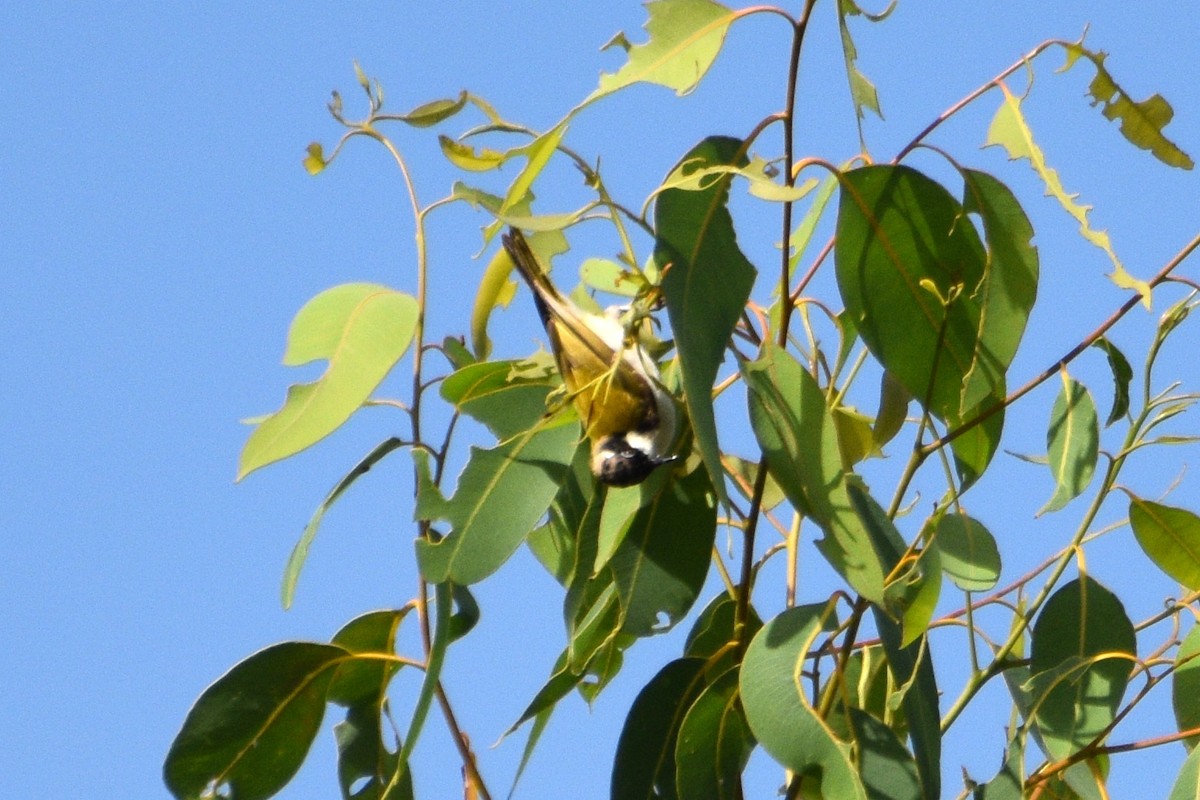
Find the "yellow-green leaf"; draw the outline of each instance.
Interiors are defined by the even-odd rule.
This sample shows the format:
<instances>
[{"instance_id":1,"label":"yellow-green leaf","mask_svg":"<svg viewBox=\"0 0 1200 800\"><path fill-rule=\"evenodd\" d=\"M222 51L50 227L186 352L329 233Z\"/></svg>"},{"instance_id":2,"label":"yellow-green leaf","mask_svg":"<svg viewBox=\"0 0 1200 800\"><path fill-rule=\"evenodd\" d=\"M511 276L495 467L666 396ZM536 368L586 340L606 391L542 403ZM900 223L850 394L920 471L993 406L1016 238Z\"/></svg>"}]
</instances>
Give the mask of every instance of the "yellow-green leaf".
<instances>
[{"instance_id":1,"label":"yellow-green leaf","mask_svg":"<svg viewBox=\"0 0 1200 800\"><path fill-rule=\"evenodd\" d=\"M1107 53L1100 51L1092 52L1078 43L1068 46L1067 61L1063 69L1069 69L1082 55L1096 67L1097 73L1089 87L1089 95L1094 99L1094 105L1100 105L1104 116L1110 120L1120 120L1120 132L1132 144L1151 153L1162 162L1170 166L1190 170L1194 165L1192 158L1164 136L1163 129L1173 118L1174 112L1169 103L1158 93L1141 102L1135 101L1118 85L1104 65Z\"/></svg>"},{"instance_id":2,"label":"yellow-green leaf","mask_svg":"<svg viewBox=\"0 0 1200 800\"><path fill-rule=\"evenodd\" d=\"M326 168L327 162L324 157L322 145L318 142L311 142L306 149L306 156L303 160L303 166L310 175L317 175Z\"/></svg>"},{"instance_id":3,"label":"yellow-green leaf","mask_svg":"<svg viewBox=\"0 0 1200 800\"><path fill-rule=\"evenodd\" d=\"M297 314L290 329L284 363L295 367L321 358L330 362L326 371L317 382L290 386L284 406L255 427L242 452L238 472L239 480L255 469L290 456L314 444L341 426L368 398L408 348L414 334L418 308L415 298L377 284L355 283L331 288L314 297Z\"/></svg>"},{"instance_id":4,"label":"yellow-green leaf","mask_svg":"<svg viewBox=\"0 0 1200 800\"><path fill-rule=\"evenodd\" d=\"M1020 100L1011 93L1005 85L1000 84L1004 99L989 127L985 146L1002 146L1011 160L1026 159L1045 185L1046 194L1054 198L1079 224L1081 237L1105 252L1114 267L1110 277L1117 286L1136 291L1141 295L1144 305L1149 309L1151 294L1149 285L1127 272L1114 250L1107 232L1092 228L1087 215L1092 207L1078 203L1078 194L1070 194L1066 191L1056 170L1048 165L1044 154L1033 138L1033 134L1021 110Z\"/></svg>"},{"instance_id":5,"label":"yellow-green leaf","mask_svg":"<svg viewBox=\"0 0 1200 800\"><path fill-rule=\"evenodd\" d=\"M507 153L486 148L476 149L469 145L456 141L445 135L439 135L438 140L444 155L451 163L463 170L474 172L482 172L494 170L500 166L508 157Z\"/></svg>"},{"instance_id":6,"label":"yellow-green leaf","mask_svg":"<svg viewBox=\"0 0 1200 800\"><path fill-rule=\"evenodd\" d=\"M728 28L739 14L711 0L656 0L645 4L650 17L644 26L650 39L643 44L630 44L625 37L614 38L610 44L619 45L628 52L628 61L614 74L601 74L598 88L580 105L585 105L601 97L639 82L653 83L675 90L678 95L684 95L692 91L710 67L720 51Z\"/></svg>"},{"instance_id":7,"label":"yellow-green leaf","mask_svg":"<svg viewBox=\"0 0 1200 800\"><path fill-rule=\"evenodd\" d=\"M471 316L471 334L472 350L476 358L483 360L487 359L491 350L491 342L487 332L487 326L492 310L498 306L507 308L516 293L517 283L511 279L512 263L505 250L501 247L495 253L485 269L475 300Z\"/></svg>"}]
</instances>

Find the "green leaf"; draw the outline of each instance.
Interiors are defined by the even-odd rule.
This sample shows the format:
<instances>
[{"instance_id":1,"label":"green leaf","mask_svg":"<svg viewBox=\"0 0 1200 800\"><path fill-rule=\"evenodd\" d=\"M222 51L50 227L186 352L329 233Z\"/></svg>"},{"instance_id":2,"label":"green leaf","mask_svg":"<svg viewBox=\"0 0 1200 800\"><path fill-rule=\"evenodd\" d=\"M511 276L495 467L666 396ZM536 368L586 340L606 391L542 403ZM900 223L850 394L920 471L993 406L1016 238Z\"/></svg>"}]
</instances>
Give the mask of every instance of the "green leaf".
<instances>
[{"instance_id":1,"label":"green leaf","mask_svg":"<svg viewBox=\"0 0 1200 800\"><path fill-rule=\"evenodd\" d=\"M550 130L541 134L528 144L510 151L511 154L524 156L527 160L525 165L509 187L498 213L499 217L526 209L532 198L531 187L556 151L565 135L568 126L565 120ZM493 235L505 224L502 219L498 219L488 226L489 235Z\"/></svg>"},{"instance_id":2,"label":"green leaf","mask_svg":"<svg viewBox=\"0 0 1200 800\"><path fill-rule=\"evenodd\" d=\"M401 667L394 659L398 628L410 609L407 605L404 609L367 612L343 626L333 638L331 643L358 657L342 665L328 691L328 701L348 707L366 703L382 703L386 698L386 687L391 678Z\"/></svg>"},{"instance_id":3,"label":"green leaf","mask_svg":"<svg viewBox=\"0 0 1200 800\"><path fill-rule=\"evenodd\" d=\"M1185 760L1169 795L1168 800L1195 800L1200 797L1200 750L1193 749Z\"/></svg>"},{"instance_id":4,"label":"green leaf","mask_svg":"<svg viewBox=\"0 0 1200 800\"><path fill-rule=\"evenodd\" d=\"M168 753L164 766L164 780L171 793L181 800L198 796L210 786L225 787L239 800L262 800L280 791L294 776L305 758L324 716L327 690L337 668L350 655L340 647L313 643L287 642L267 647L238 664L202 693L188 714Z\"/></svg>"},{"instance_id":5,"label":"green leaf","mask_svg":"<svg viewBox=\"0 0 1200 800\"><path fill-rule=\"evenodd\" d=\"M655 209L656 263L670 266L663 279L662 286L680 363L685 400L696 442L722 506L727 502L711 392L730 337L745 307L757 272L738 247L732 221L726 206L729 184L726 178L703 191L665 190L658 198ZM717 164L745 164L741 140L725 137L709 137L696 146L681 160L683 173Z\"/></svg>"},{"instance_id":6,"label":"green leaf","mask_svg":"<svg viewBox=\"0 0 1200 800\"><path fill-rule=\"evenodd\" d=\"M1096 67L1097 73L1089 87L1089 94L1094 100L1093 105L1100 105L1103 114L1107 120L1120 120L1120 133L1131 143L1141 149L1149 151L1166 165L1189 170L1194 166L1193 159L1163 135L1163 129L1173 118L1174 112L1169 103L1157 93L1143 101L1136 102L1118 85L1104 65L1107 53L1100 51L1090 51L1079 43L1067 45L1067 62L1062 69L1069 69L1081 56L1085 57Z\"/></svg>"},{"instance_id":7,"label":"green leaf","mask_svg":"<svg viewBox=\"0 0 1200 800\"><path fill-rule=\"evenodd\" d=\"M568 587L577 564L578 540L582 526L596 483L587 464L590 459L590 443L585 440L579 443L570 470L550 508L547 522L532 533L527 541L530 549L538 560L564 587Z\"/></svg>"},{"instance_id":8,"label":"green leaf","mask_svg":"<svg viewBox=\"0 0 1200 800\"><path fill-rule=\"evenodd\" d=\"M1200 517L1188 510L1164 505L1131 496L1129 510L1130 523L1138 543L1149 558L1165 573L1188 589L1194 591L1200 589Z\"/></svg>"},{"instance_id":9,"label":"green leaf","mask_svg":"<svg viewBox=\"0 0 1200 800\"><path fill-rule=\"evenodd\" d=\"M451 584L442 583L434 586L434 621L432 641L427 654L420 688L413 709L399 757L400 763L408 763L428 716L436 690L439 684L447 650L452 638L452 614L454 593Z\"/></svg>"},{"instance_id":10,"label":"green leaf","mask_svg":"<svg viewBox=\"0 0 1200 800\"><path fill-rule=\"evenodd\" d=\"M393 115L389 114L379 115L378 119L394 120L403 122L413 127L424 128L433 126L455 115L465 107L468 99L468 94L464 89L457 98L444 98L428 102L418 106L405 114Z\"/></svg>"},{"instance_id":11,"label":"green leaf","mask_svg":"<svg viewBox=\"0 0 1200 800\"><path fill-rule=\"evenodd\" d=\"M290 386L284 406L261 422L251 434L240 456L238 481L256 469L295 454L327 436L343 424L363 404L405 352L413 338L418 312L417 301L410 296L375 284L359 283L338 286L320 293L301 308L290 327L284 365L299 366L318 359L328 359L329 367L317 382Z\"/></svg>"},{"instance_id":12,"label":"green leaf","mask_svg":"<svg viewBox=\"0 0 1200 800\"><path fill-rule=\"evenodd\" d=\"M487 327L493 310L497 307L507 307L515 295L518 287L516 282L511 279L512 261L501 247L493 255L485 269L476 294L470 320L471 348L475 359L487 359L491 352L491 341L487 331Z\"/></svg>"},{"instance_id":13,"label":"green leaf","mask_svg":"<svg viewBox=\"0 0 1200 800\"><path fill-rule=\"evenodd\" d=\"M964 187L963 207L966 212L979 215L983 224L988 253L984 276L979 282L974 299L980 310L979 336L974 353L974 360L966 375L962 403L963 407L974 407L994 395L996 387L1004 385L1004 376L1016 353L1036 298L1039 276L1039 261L1036 248L1031 244L1034 233L1031 223L1016 198L1008 187L987 173L963 169Z\"/></svg>"},{"instance_id":14,"label":"green leaf","mask_svg":"<svg viewBox=\"0 0 1200 800\"><path fill-rule=\"evenodd\" d=\"M1172 700L1177 729L1182 732L1200 727L1200 626L1193 626L1184 639L1175 655L1174 663L1175 669L1172 676ZM1200 735L1193 735L1184 740L1185 747L1194 752L1197 744L1200 744Z\"/></svg>"},{"instance_id":15,"label":"green leaf","mask_svg":"<svg viewBox=\"0 0 1200 800\"><path fill-rule=\"evenodd\" d=\"M937 525L935 541L945 571L959 588L968 591L985 591L992 588L998 581L1001 570L1000 554L994 538L983 524L965 514L949 513L941 517Z\"/></svg>"},{"instance_id":16,"label":"green leaf","mask_svg":"<svg viewBox=\"0 0 1200 800\"><path fill-rule=\"evenodd\" d=\"M1106 254L1113 266L1112 280L1118 287L1138 291L1146 308L1150 308L1150 286L1128 273L1113 249L1107 232L1093 229L1088 219L1090 207L1077 202L1078 195L1067 193L1057 172L1047 164L1045 156L1033 138L1032 132L1021 110L1020 102L1003 83L999 85L1005 99L990 123L985 146L1000 146L1006 151L1010 160L1027 159L1045 186L1047 195L1054 197L1059 203L1079 224L1081 236Z\"/></svg>"},{"instance_id":17,"label":"green leaf","mask_svg":"<svg viewBox=\"0 0 1200 800\"><path fill-rule=\"evenodd\" d=\"M738 700L738 669L734 666L724 672L707 686L687 711L678 733L675 755L676 772L675 783L679 800L741 800L740 777L756 744Z\"/></svg>"},{"instance_id":18,"label":"green leaf","mask_svg":"<svg viewBox=\"0 0 1200 800\"><path fill-rule=\"evenodd\" d=\"M814 234L817 224L823 215L828 203L837 187L838 183L836 176L829 176L821 182L820 186L811 203L800 221L789 237L791 252L789 259L790 269L794 272L797 268Z\"/></svg>"},{"instance_id":19,"label":"green leaf","mask_svg":"<svg viewBox=\"0 0 1200 800\"><path fill-rule=\"evenodd\" d=\"M1105 352L1114 382L1114 395L1112 407L1104 425L1108 427L1127 414L1130 402L1129 388L1133 375L1132 368L1124 355L1111 341L1104 337L1100 337L1092 345Z\"/></svg>"},{"instance_id":20,"label":"green leaf","mask_svg":"<svg viewBox=\"0 0 1200 800\"><path fill-rule=\"evenodd\" d=\"M872 432L873 441L876 448L881 448L893 439L903 426L907 418L908 409L912 399L911 395L903 385L888 373L884 371L881 377L879 406Z\"/></svg>"},{"instance_id":21,"label":"green leaf","mask_svg":"<svg viewBox=\"0 0 1200 800\"><path fill-rule=\"evenodd\" d=\"M345 800L413 800L414 796L411 774L406 764L401 764L396 753L386 747L380 735L380 709L356 706L349 709L345 720L334 726L334 733L338 751L338 780Z\"/></svg>"},{"instance_id":22,"label":"green leaf","mask_svg":"<svg viewBox=\"0 0 1200 800\"><path fill-rule=\"evenodd\" d=\"M723 460L731 475L735 476L734 485L746 500L751 499L753 486L755 485L759 464L733 455L725 455ZM772 510L787 498L776 481L771 477L768 469L768 473L761 501L761 507L765 510Z\"/></svg>"},{"instance_id":23,"label":"green leaf","mask_svg":"<svg viewBox=\"0 0 1200 800\"><path fill-rule=\"evenodd\" d=\"M886 655L881 644L865 646L851 654L840 684L828 683L825 690L836 692L838 696L830 715L831 720L847 717L850 709L861 709L881 720L900 738L907 737L907 726L902 705L892 706L889 702L890 693L893 688Z\"/></svg>"},{"instance_id":24,"label":"green leaf","mask_svg":"<svg viewBox=\"0 0 1200 800\"><path fill-rule=\"evenodd\" d=\"M683 655L711 660L719 653L725 651L732 658L734 654L731 646L736 640L735 626L737 601L727 593L720 593L700 613L688 635ZM761 628L763 623L756 610L750 605L747 623L748 634L751 638ZM710 672L715 668L710 663Z\"/></svg>"},{"instance_id":25,"label":"green leaf","mask_svg":"<svg viewBox=\"0 0 1200 800\"><path fill-rule=\"evenodd\" d=\"M993 395L1012 355L990 350L991 342L980 335L988 331L981 303L991 296L992 275L987 268L988 259L978 235L959 202L942 187L915 170L901 166L870 166L843 173L835 253L838 285L846 309L871 352L914 398L943 420L958 421L982 397Z\"/></svg>"},{"instance_id":26,"label":"green leaf","mask_svg":"<svg viewBox=\"0 0 1200 800\"><path fill-rule=\"evenodd\" d=\"M1047 436L1049 466L1056 483L1055 493L1038 514L1059 510L1084 491L1092 479L1098 455L1099 429L1097 414L1090 394L1084 386L1062 372L1063 387L1052 409Z\"/></svg>"},{"instance_id":27,"label":"green leaf","mask_svg":"<svg viewBox=\"0 0 1200 800\"><path fill-rule=\"evenodd\" d=\"M808 605L788 609L772 620L754 637L745 655L740 676L741 698L751 731L767 752L783 766L799 776L819 778L822 796L842 800L866 800L867 796L852 759L850 745L837 739L804 695L801 678L808 652L825 626L832 607L827 605Z\"/></svg>"},{"instance_id":28,"label":"green leaf","mask_svg":"<svg viewBox=\"0 0 1200 800\"><path fill-rule=\"evenodd\" d=\"M656 0L646 3L649 18L644 27L650 37L645 44L630 45L624 35L610 43L622 46L627 51L628 60L615 74L601 74L598 88L584 100L581 106L638 82L647 82L673 89L680 97L693 90L711 66L719 53L729 26L739 14L711 0Z\"/></svg>"},{"instance_id":29,"label":"green leaf","mask_svg":"<svg viewBox=\"0 0 1200 800\"><path fill-rule=\"evenodd\" d=\"M882 722L861 709L851 707L850 714L853 740L857 746L857 758L859 766L859 774L869 797L881 800L921 800L923 796L921 783L913 756L909 753L893 731Z\"/></svg>"},{"instance_id":30,"label":"green leaf","mask_svg":"<svg viewBox=\"0 0 1200 800\"><path fill-rule=\"evenodd\" d=\"M698 467L678 480L673 475L651 503L640 508L629 526L628 531L609 563L619 595L623 616L622 631L639 636L661 633L671 628L691 608L704 584L709 569L716 528L716 509L711 484L704 469Z\"/></svg>"},{"instance_id":31,"label":"green leaf","mask_svg":"<svg viewBox=\"0 0 1200 800\"><path fill-rule=\"evenodd\" d=\"M522 361L495 361L470 364L446 377L440 388L440 395L462 412L485 425L501 440L509 439L537 424L547 413L547 396L560 382L548 355L543 359L533 358ZM569 422L572 414L567 406L559 403L563 413L554 415L553 422Z\"/></svg>"},{"instance_id":32,"label":"green leaf","mask_svg":"<svg viewBox=\"0 0 1200 800\"><path fill-rule=\"evenodd\" d=\"M874 603L884 603L884 569L861 519L851 508L836 427L827 406L825 396L813 377L788 352L767 344L758 360L744 364L742 372L747 383L750 420L758 441L767 457L768 469L795 507L818 524L827 535L817 543L822 553L855 590Z\"/></svg>"},{"instance_id":33,"label":"green leaf","mask_svg":"<svg viewBox=\"0 0 1200 800\"><path fill-rule=\"evenodd\" d=\"M933 618L940 595L942 583L942 559L939 548L928 542L918 558L916 573L920 576L916 581L916 585L905 598L906 602L902 617L902 631L901 646L906 647L915 642L926 632Z\"/></svg>"},{"instance_id":34,"label":"green leaf","mask_svg":"<svg viewBox=\"0 0 1200 800\"><path fill-rule=\"evenodd\" d=\"M383 739L383 712L389 680L401 666L390 659L394 656L397 629L411 607L405 609L370 612L351 621L334 636L333 643L360 657L342 665L328 691L328 700L347 707L346 719L334 727L338 749L338 774L344 797L359 800L407 799L413 796L411 775L406 765L401 765L396 753L388 749Z\"/></svg>"},{"instance_id":35,"label":"green leaf","mask_svg":"<svg viewBox=\"0 0 1200 800\"><path fill-rule=\"evenodd\" d=\"M1060 587L1046 603L1033 628L1030 668L1035 682L1045 680L1045 674L1055 670L1063 670L1036 708L1035 718L1047 753L1054 759L1065 758L1089 743L1111 723L1122 699L1136 656L1136 641L1134 629L1119 599L1101 584L1086 576Z\"/></svg>"},{"instance_id":36,"label":"green leaf","mask_svg":"<svg viewBox=\"0 0 1200 800\"><path fill-rule=\"evenodd\" d=\"M1006 750L1004 762L999 772L987 783L976 788L973 795L974 800L1023 800L1025 735L1020 733L1010 740Z\"/></svg>"},{"instance_id":37,"label":"green leaf","mask_svg":"<svg viewBox=\"0 0 1200 800\"><path fill-rule=\"evenodd\" d=\"M403 446L403 441L395 437L391 437L377 446L337 483L313 514L289 557L284 573L281 592L281 602L285 609L290 608L294 599L296 586L313 541L326 512L355 481L391 452Z\"/></svg>"},{"instance_id":38,"label":"green leaf","mask_svg":"<svg viewBox=\"0 0 1200 800\"><path fill-rule=\"evenodd\" d=\"M438 542L422 539L416 542L418 563L425 578L434 584L446 581L469 585L485 578L501 566L515 551L548 509L567 470L579 438L578 426L536 426L491 449L471 448L471 456L459 479L455 495L435 508L416 509L426 519L446 519L451 525L452 531Z\"/></svg>"},{"instance_id":39,"label":"green leaf","mask_svg":"<svg viewBox=\"0 0 1200 800\"><path fill-rule=\"evenodd\" d=\"M675 780L676 770L675 757L677 736L684 716L704 687L703 672L705 663L702 659L682 658L671 662L661 669L641 691L634 701L619 738L613 769L610 797L614 800L627 800L676 797Z\"/></svg>"},{"instance_id":40,"label":"green leaf","mask_svg":"<svg viewBox=\"0 0 1200 800\"><path fill-rule=\"evenodd\" d=\"M914 757L922 784L924 800L938 800L941 796L941 733L938 689L928 637L923 635L918 641L902 646L902 629L879 608L875 607L872 612L893 677L903 693L900 700L908 726ZM889 706L894 702L894 698L889 698Z\"/></svg>"},{"instance_id":41,"label":"green leaf","mask_svg":"<svg viewBox=\"0 0 1200 800\"><path fill-rule=\"evenodd\" d=\"M954 455L956 472L960 481L959 492L960 496L982 476L999 447L1005 420L1005 409L1001 404L1005 397L1005 386L997 386L997 393L963 415L963 421L971 420L980 415L984 410L998 407L990 416L953 440L950 445Z\"/></svg>"},{"instance_id":42,"label":"green leaf","mask_svg":"<svg viewBox=\"0 0 1200 800\"><path fill-rule=\"evenodd\" d=\"M865 116L864 109L868 109L882 119L877 91L874 85L857 67L858 52L850 33L847 21L849 16L856 16L863 13L854 0L838 0L838 11L839 27L846 72L849 80L851 94L860 128L861 139L861 121ZM882 15L870 18L877 21L887 16L895 5L894 0Z\"/></svg>"}]
</instances>

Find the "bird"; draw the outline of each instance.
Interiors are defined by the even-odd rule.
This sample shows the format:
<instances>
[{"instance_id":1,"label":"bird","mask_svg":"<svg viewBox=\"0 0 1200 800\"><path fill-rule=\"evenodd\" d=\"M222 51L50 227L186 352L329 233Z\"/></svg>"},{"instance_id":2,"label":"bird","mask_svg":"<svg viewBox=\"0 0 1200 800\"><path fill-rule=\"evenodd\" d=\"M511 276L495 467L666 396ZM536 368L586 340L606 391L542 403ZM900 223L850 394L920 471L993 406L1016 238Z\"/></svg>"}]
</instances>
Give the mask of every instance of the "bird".
<instances>
[{"instance_id":1,"label":"bird","mask_svg":"<svg viewBox=\"0 0 1200 800\"><path fill-rule=\"evenodd\" d=\"M623 488L641 483L657 468L676 459L669 453L677 434L677 411L674 399L663 384L657 365L640 344L630 339L616 314L598 314L585 311L555 288L521 232L512 227L500 238L515 268L532 292L534 302L548 337L557 368L580 417L591 446L590 470L600 483Z\"/></svg>"}]
</instances>

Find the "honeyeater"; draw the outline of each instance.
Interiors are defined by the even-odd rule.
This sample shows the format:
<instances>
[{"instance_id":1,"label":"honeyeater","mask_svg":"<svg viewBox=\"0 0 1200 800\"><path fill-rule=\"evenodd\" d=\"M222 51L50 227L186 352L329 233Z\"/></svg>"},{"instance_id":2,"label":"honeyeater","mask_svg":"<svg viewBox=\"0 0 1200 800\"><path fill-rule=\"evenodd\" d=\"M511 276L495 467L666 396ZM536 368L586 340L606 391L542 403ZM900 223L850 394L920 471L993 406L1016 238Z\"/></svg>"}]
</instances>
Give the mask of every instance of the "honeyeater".
<instances>
[{"instance_id":1,"label":"honeyeater","mask_svg":"<svg viewBox=\"0 0 1200 800\"><path fill-rule=\"evenodd\" d=\"M674 399L662 383L658 367L642 346L629 336L615 314L595 314L582 309L555 288L519 230L511 227L501 240L519 274L529 286L568 394L572 398L591 444L590 469L599 481L615 486L630 486L642 482L656 467L674 460L669 454L677 433L677 413Z\"/></svg>"}]
</instances>

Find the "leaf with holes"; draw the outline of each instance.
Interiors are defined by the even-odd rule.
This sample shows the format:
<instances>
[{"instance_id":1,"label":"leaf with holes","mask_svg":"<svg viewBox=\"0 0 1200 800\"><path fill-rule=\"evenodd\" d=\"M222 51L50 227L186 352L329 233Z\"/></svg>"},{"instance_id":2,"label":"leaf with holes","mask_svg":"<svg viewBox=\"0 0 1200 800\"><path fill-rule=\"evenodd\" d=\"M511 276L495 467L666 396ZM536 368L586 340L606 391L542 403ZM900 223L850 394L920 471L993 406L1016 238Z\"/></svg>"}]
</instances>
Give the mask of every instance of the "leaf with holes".
<instances>
[{"instance_id":1,"label":"leaf with holes","mask_svg":"<svg viewBox=\"0 0 1200 800\"><path fill-rule=\"evenodd\" d=\"M287 642L268 647L239 663L200 695L172 744L164 765L164 782L177 799L197 797L210 786L227 787L238 800L264 800L279 791L298 771L322 723L328 690L339 665L352 656L341 647L313 643Z\"/></svg>"},{"instance_id":2,"label":"leaf with holes","mask_svg":"<svg viewBox=\"0 0 1200 800\"><path fill-rule=\"evenodd\" d=\"M620 47L627 52L628 60L615 74L601 74L599 86L581 105L585 105L599 98L639 82L653 83L675 90L677 95L684 95L692 91L709 69L721 50L727 30L738 13L710 0L657 0L646 4L649 18L645 25L649 38L644 44L632 45L622 33L612 39L607 47Z\"/></svg>"}]
</instances>

